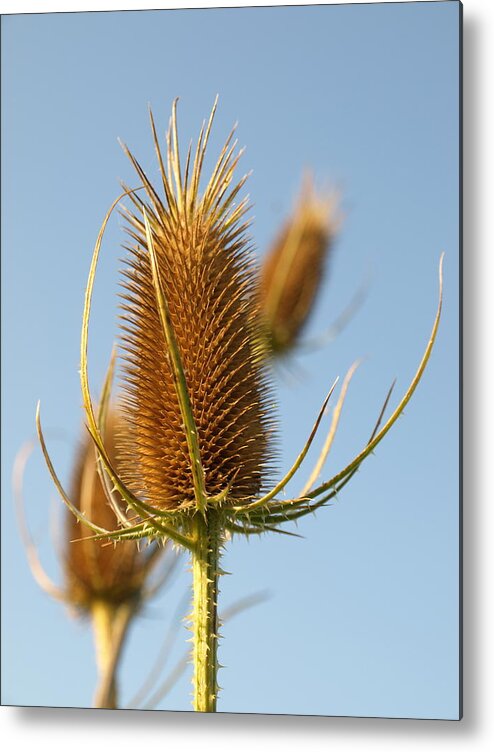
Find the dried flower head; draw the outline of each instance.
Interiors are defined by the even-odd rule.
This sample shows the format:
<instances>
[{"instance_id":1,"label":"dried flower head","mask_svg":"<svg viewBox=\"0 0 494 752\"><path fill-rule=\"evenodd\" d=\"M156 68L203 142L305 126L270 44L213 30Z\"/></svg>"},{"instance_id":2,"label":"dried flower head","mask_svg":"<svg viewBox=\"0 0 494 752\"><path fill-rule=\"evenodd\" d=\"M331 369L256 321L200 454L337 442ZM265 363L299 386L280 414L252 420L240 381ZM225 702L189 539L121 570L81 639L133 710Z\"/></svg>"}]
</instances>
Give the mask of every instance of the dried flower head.
<instances>
[{"instance_id":1,"label":"dried flower head","mask_svg":"<svg viewBox=\"0 0 494 752\"><path fill-rule=\"evenodd\" d=\"M134 541L125 541L116 545L87 536L87 530L79 524L78 519L89 517L101 525L114 527L119 513L123 517L125 509L120 495L111 489L104 476L98 469L95 446L85 429L83 439L77 451L71 487L71 496L74 503L65 520L62 565L64 581L61 587L53 583L42 567L24 516L23 481L26 464L33 447L33 442L27 442L18 453L14 467L13 482L19 526L32 574L43 590L51 596L67 605L73 614L90 618L93 628L99 677L94 702L96 707L117 707L117 671L123 645L132 622L142 605L166 583L177 560L167 544L152 543L139 548ZM101 425L110 457L115 463L115 435L121 422L116 411L108 409L107 401L100 411ZM166 561L154 583L150 582L151 571L161 558ZM104 391L109 398L109 379Z\"/></svg>"},{"instance_id":2,"label":"dried flower head","mask_svg":"<svg viewBox=\"0 0 494 752\"><path fill-rule=\"evenodd\" d=\"M259 291L261 313L264 321L265 334L270 350L275 354L285 352L294 346L311 313L324 276L327 260L339 223L334 195L316 193L312 180L307 176L294 209L282 228L262 263Z\"/></svg>"},{"instance_id":3,"label":"dried flower head","mask_svg":"<svg viewBox=\"0 0 494 752\"><path fill-rule=\"evenodd\" d=\"M199 197L198 188L209 129L201 132L190 174L190 148L183 179L180 170L174 109L168 152L175 184L164 169L156 132L152 124L165 195L162 201L134 157L126 150L145 187L149 204L135 198L136 213L125 211L134 245L129 246L124 269L121 340L124 362L121 405L126 424L117 443L122 475L127 487L157 509L191 508L194 504L194 481L182 407L177 393L176 378L162 325L143 214L149 219L157 269L189 395L192 423L197 430L197 448L202 466L204 487L207 497L214 497L228 489L231 501L249 500L260 492L271 462L269 392L254 321L256 277L244 219L246 201L235 206L234 199L245 180L229 187L240 155L235 156L230 134L203 195Z\"/></svg>"},{"instance_id":4,"label":"dried flower head","mask_svg":"<svg viewBox=\"0 0 494 752\"><path fill-rule=\"evenodd\" d=\"M116 546L87 537L81 537L84 533L73 514L67 510L64 565L66 600L80 611L89 613L95 601L116 605L134 602L138 606L155 547L139 550L134 542L128 541ZM101 526L112 527L116 524L116 516L110 504L97 467L95 447L86 431L84 440L78 449L71 488L71 496L77 509ZM118 429L118 417L112 410L106 420L105 440L111 458L115 461L115 436ZM114 493L115 501L123 508L121 497Z\"/></svg>"}]
</instances>

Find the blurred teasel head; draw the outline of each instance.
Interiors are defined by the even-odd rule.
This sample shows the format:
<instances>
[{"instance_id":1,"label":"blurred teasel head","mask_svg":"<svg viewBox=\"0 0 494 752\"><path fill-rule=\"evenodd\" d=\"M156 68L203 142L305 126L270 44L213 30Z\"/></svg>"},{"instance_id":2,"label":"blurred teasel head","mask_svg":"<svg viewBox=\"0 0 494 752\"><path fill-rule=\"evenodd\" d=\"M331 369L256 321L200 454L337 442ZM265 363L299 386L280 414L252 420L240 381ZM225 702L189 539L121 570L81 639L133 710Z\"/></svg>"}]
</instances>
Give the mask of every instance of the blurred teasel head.
<instances>
[{"instance_id":1,"label":"blurred teasel head","mask_svg":"<svg viewBox=\"0 0 494 752\"><path fill-rule=\"evenodd\" d=\"M204 157L215 109L201 131L193 159L190 146L182 175L178 146L175 103L168 133L167 164L166 171L152 116L151 123L164 193L161 198L132 154L125 149L146 190L146 200L132 196L133 210L124 210L132 243L126 246L128 255L124 262L120 345L124 359L120 403L126 427L117 443L122 477L128 489L156 509L173 511L195 509L194 488L201 484L206 499L228 492L230 502L248 501L260 492L269 474L271 459L272 407L255 313L257 277L245 219L247 198L236 204L235 200L246 179L232 181L239 158L232 131L201 194L199 188ZM195 452L200 466L199 472L191 459ZM163 325L163 316L168 317L169 331Z\"/></svg>"},{"instance_id":2,"label":"blurred teasel head","mask_svg":"<svg viewBox=\"0 0 494 752\"><path fill-rule=\"evenodd\" d=\"M94 704L98 707L117 707L117 693L116 674L123 645L130 625L139 610L167 581L178 559L171 554L167 541L162 545L155 542L139 548L134 541L121 541L118 545L89 536L72 511L66 510L63 540L62 566L64 581L61 588L52 582L41 565L24 516L23 481L26 464L33 447L32 442L27 442L17 455L13 479L19 525L32 574L44 591L67 606L73 615L89 618L94 632L99 679ZM71 495L74 510L83 518L90 518L100 525L114 527L119 514L124 515L125 506L121 497L108 483L99 468L94 443L86 430L77 450L72 474ZM121 421L116 409L105 409L104 434L109 456L118 465L115 455L115 440ZM151 583L152 571L159 560L164 558L164 565Z\"/></svg>"},{"instance_id":3,"label":"blurred teasel head","mask_svg":"<svg viewBox=\"0 0 494 752\"><path fill-rule=\"evenodd\" d=\"M91 613L95 604L104 604L112 610L125 603L137 610L145 597L144 587L147 576L159 553L156 544L138 549L134 541L124 541L117 545L89 538L72 513L67 509L64 559L65 597L68 604L82 614ZM75 460L71 488L71 497L77 509L100 526L115 527L116 516L108 499L111 490L103 486L103 479L98 470L94 444L87 432L78 449ZM105 425L105 441L110 456L115 462L115 443L119 420L116 411L110 411ZM122 499L116 492L112 492L114 503L124 510Z\"/></svg>"},{"instance_id":4,"label":"blurred teasel head","mask_svg":"<svg viewBox=\"0 0 494 752\"><path fill-rule=\"evenodd\" d=\"M317 193L310 176L306 176L294 209L282 227L262 263L259 290L259 300L265 335L269 351L274 355L285 353L294 347L311 313L326 270L327 262L340 222L335 193Z\"/></svg>"},{"instance_id":5,"label":"blurred teasel head","mask_svg":"<svg viewBox=\"0 0 494 752\"><path fill-rule=\"evenodd\" d=\"M67 532L64 564L66 601L80 613L91 618L94 633L99 680L94 699L94 706L112 708L118 707L117 669L124 642L130 625L136 613L158 586L149 586L148 575L164 548L155 542L140 549L134 541L122 541L117 545L88 537L72 513L67 511L66 528ZM87 434L77 454L72 484L72 499L79 512L99 525L113 527L116 523L116 510L123 514L125 506L121 497L111 488L98 468L94 444ZM118 466L115 454L115 443L120 421L117 412L110 410L105 420L105 441L109 457ZM174 563L169 559L160 584L164 584Z\"/></svg>"}]
</instances>

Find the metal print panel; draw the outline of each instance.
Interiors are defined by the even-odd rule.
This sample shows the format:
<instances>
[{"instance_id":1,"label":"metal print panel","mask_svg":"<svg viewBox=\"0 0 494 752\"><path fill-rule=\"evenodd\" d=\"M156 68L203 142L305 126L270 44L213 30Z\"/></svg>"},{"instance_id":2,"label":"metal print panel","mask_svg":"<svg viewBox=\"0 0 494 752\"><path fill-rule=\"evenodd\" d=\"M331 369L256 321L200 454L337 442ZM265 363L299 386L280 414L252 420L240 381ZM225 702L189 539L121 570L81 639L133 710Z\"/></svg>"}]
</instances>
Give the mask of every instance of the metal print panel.
<instances>
[{"instance_id":1,"label":"metal print panel","mask_svg":"<svg viewBox=\"0 0 494 752\"><path fill-rule=\"evenodd\" d=\"M459 416L460 109L461 4L457 2L398 3L16 15L2 16L3 296L3 518L2 703L9 705L404 718L459 719L461 715Z\"/></svg>"}]
</instances>

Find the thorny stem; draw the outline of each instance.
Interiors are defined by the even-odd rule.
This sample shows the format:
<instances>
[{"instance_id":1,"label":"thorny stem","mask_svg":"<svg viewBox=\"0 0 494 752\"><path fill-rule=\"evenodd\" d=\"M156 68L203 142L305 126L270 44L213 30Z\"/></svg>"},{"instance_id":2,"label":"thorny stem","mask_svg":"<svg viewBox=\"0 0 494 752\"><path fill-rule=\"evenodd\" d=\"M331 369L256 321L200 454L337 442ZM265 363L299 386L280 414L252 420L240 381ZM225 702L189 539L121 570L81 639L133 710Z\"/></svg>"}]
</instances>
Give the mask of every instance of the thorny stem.
<instances>
[{"instance_id":1,"label":"thorny stem","mask_svg":"<svg viewBox=\"0 0 494 752\"><path fill-rule=\"evenodd\" d=\"M118 709L118 692L116 674L120 656L131 619L135 609L134 605L127 603L119 605L114 605L101 600L94 602L91 611L99 676L99 680L94 699L94 708Z\"/></svg>"},{"instance_id":2,"label":"thorny stem","mask_svg":"<svg viewBox=\"0 0 494 752\"><path fill-rule=\"evenodd\" d=\"M220 548L221 544L221 528L219 512L209 506L204 514L196 513L193 520L194 533L196 544L192 553L193 587L192 619L194 679L193 677L194 695L193 702L195 712L216 712L216 703L218 690L217 677L217 648L219 623L217 609Z\"/></svg>"}]
</instances>

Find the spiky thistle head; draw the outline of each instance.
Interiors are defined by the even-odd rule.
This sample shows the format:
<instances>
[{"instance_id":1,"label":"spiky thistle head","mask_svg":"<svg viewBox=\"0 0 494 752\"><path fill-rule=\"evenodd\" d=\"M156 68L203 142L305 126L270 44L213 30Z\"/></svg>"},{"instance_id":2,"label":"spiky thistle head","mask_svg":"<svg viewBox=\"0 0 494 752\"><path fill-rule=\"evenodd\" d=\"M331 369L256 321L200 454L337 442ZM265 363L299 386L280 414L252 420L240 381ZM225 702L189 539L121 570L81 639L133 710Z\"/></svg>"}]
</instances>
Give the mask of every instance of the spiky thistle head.
<instances>
[{"instance_id":1,"label":"spiky thistle head","mask_svg":"<svg viewBox=\"0 0 494 752\"><path fill-rule=\"evenodd\" d=\"M439 301L431 335L416 373L402 399L384 425L380 426L392 391L390 390L368 443L341 471L317 486L316 479L333 442L353 365L344 381L323 450L309 481L297 498L278 498L300 467L310 449L337 381L333 384L304 446L286 475L268 491L257 497L272 463L273 408L266 376L266 358L260 334L259 296L245 238L245 199L236 207L233 202L244 181L230 187L239 156L233 157L235 146L228 138L206 188L199 197L199 181L214 110L205 131L201 131L192 167L190 148L182 180L174 105L168 140L168 167L165 171L152 116L151 123L166 197L162 201L133 156L127 152L147 191L147 203L135 197L137 189L128 189L111 204L96 239L86 290L81 336L81 387L87 426L107 482L119 492L133 516L120 515L116 530L97 524L75 506L61 485L47 449L41 425L39 402L36 412L37 433L46 464L62 499L80 523L92 531L94 540L135 540L143 538L168 538L185 549L197 551L197 537L193 529L202 515L196 515L191 526L188 519L197 510L207 519L206 508L221 509L221 524L226 532L250 535L275 530L323 507L344 487L401 415L422 377L436 339L442 308L442 255L439 270ZM101 410L96 414L90 394L87 361L89 319L95 275L103 237L111 213L126 194L131 197L138 212L126 211L132 240L125 270L122 339L125 363L121 404L123 425L117 445L117 462L112 462L102 434ZM114 360L113 356L103 392L108 395Z\"/></svg>"},{"instance_id":2,"label":"spiky thistle head","mask_svg":"<svg viewBox=\"0 0 494 752\"><path fill-rule=\"evenodd\" d=\"M294 209L280 231L262 263L259 291L260 306L268 348L275 354L285 352L293 348L314 307L315 300L323 279L326 263L339 223L336 207L336 200L334 194L320 194L316 192L311 179L307 176Z\"/></svg>"},{"instance_id":3,"label":"spiky thistle head","mask_svg":"<svg viewBox=\"0 0 494 752\"><path fill-rule=\"evenodd\" d=\"M150 562L151 548L139 550L133 541L122 542L117 546L85 536L85 531L71 512L67 510L64 560L65 592L65 601L83 613L90 612L95 602L103 602L115 607L125 603L133 602L137 605L141 597ZM114 527L116 522L115 514L108 501L108 495L98 472L94 445L87 432L77 451L72 480L71 497L77 509L100 526ZM115 436L118 429L118 416L111 410L106 421L105 440L110 457L115 461ZM123 508L121 497L114 493L115 501Z\"/></svg>"},{"instance_id":4,"label":"spiky thistle head","mask_svg":"<svg viewBox=\"0 0 494 752\"><path fill-rule=\"evenodd\" d=\"M272 461L271 436L273 425L271 395L266 375L256 315L256 272L246 229L246 200L234 202L246 178L234 183L233 176L240 154L236 154L232 131L222 150L205 189L200 193L199 187L204 157L215 108L206 127L201 130L192 165L190 147L183 177L180 164L175 104L167 140L167 169L163 161L152 115L151 122L164 193L161 198L132 154L126 150L147 192L145 201L133 196L133 210L124 211L132 240L124 266L120 344L124 361L120 403L126 427L116 442L123 481L130 490L157 510L191 510L215 498L237 503L251 500L262 489Z\"/></svg>"}]
</instances>

